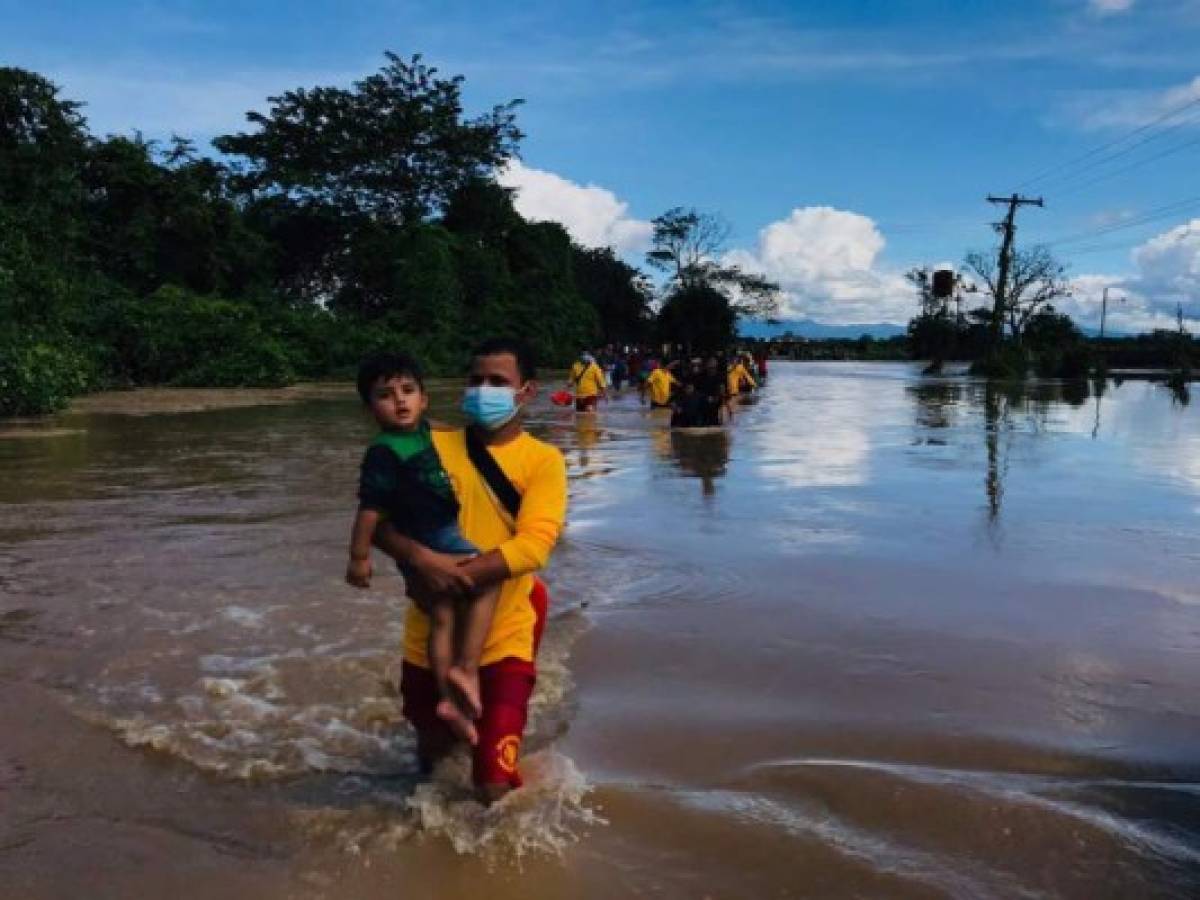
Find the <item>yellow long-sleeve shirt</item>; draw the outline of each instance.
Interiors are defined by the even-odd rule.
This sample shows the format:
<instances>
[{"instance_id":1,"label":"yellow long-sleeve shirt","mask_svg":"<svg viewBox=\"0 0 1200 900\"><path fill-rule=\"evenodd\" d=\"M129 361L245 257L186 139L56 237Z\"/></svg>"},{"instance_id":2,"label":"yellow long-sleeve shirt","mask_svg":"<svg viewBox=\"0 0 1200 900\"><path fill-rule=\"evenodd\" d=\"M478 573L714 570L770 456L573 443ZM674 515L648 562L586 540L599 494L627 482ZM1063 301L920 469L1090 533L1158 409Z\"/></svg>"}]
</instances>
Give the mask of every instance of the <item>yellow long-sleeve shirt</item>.
<instances>
[{"instance_id":1,"label":"yellow long-sleeve shirt","mask_svg":"<svg viewBox=\"0 0 1200 900\"><path fill-rule=\"evenodd\" d=\"M739 362L729 370L727 377L727 387L728 393L732 396L736 396L741 392L743 383L747 384L751 387L757 387L757 384L744 365Z\"/></svg>"},{"instance_id":2,"label":"yellow long-sleeve shirt","mask_svg":"<svg viewBox=\"0 0 1200 900\"><path fill-rule=\"evenodd\" d=\"M593 362L587 364L577 361L573 365L570 371L570 381L577 398L584 399L600 395L607 387L607 382L603 371L597 363Z\"/></svg>"},{"instance_id":3,"label":"yellow long-sleeve shirt","mask_svg":"<svg viewBox=\"0 0 1200 900\"><path fill-rule=\"evenodd\" d=\"M433 442L460 504L459 525L464 537L483 551L496 549L503 555L512 576L503 583L480 663L486 665L510 656L532 662L535 613L528 600L535 572L545 565L564 525L567 500L566 462L558 449L524 433L509 443L488 448L522 498L514 531L467 454L464 431L460 429L435 429L432 433ZM405 660L428 668L427 646L429 633L429 618L411 602L406 615L403 652Z\"/></svg>"},{"instance_id":4,"label":"yellow long-sleeve shirt","mask_svg":"<svg viewBox=\"0 0 1200 900\"><path fill-rule=\"evenodd\" d=\"M669 404L672 387L678 384L677 379L668 371L661 367L653 370L646 380L646 388L649 393L651 402L660 406Z\"/></svg>"}]
</instances>

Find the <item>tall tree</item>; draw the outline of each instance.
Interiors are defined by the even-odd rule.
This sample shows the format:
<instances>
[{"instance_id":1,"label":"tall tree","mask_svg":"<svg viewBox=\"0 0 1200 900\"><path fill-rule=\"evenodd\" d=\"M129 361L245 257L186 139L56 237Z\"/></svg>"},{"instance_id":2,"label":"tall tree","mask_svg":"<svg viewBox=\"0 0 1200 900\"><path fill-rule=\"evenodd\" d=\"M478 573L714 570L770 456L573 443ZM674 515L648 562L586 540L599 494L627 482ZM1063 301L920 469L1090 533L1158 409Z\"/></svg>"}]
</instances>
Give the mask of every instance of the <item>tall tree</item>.
<instances>
[{"instance_id":1,"label":"tall tree","mask_svg":"<svg viewBox=\"0 0 1200 900\"><path fill-rule=\"evenodd\" d=\"M1070 295L1070 287L1066 277L1066 267L1056 259L1045 245L1036 245L1028 249L1011 252L1006 291L1000 295L1000 274L996 253L969 252L965 259L965 265L983 281L995 304L1002 302L1003 308L997 311L1008 326L1014 341L1019 344L1027 325L1034 316L1050 307L1056 299Z\"/></svg>"},{"instance_id":2,"label":"tall tree","mask_svg":"<svg viewBox=\"0 0 1200 900\"><path fill-rule=\"evenodd\" d=\"M89 142L85 119L80 112L82 104L60 98L58 87L41 75L18 68L0 67L0 203L12 206L25 206L78 203L79 198L78 171Z\"/></svg>"},{"instance_id":3,"label":"tall tree","mask_svg":"<svg viewBox=\"0 0 1200 900\"><path fill-rule=\"evenodd\" d=\"M719 318L735 323L738 317L764 319L775 315L779 310L780 290L777 284L760 275L746 272L736 265L722 264L719 259L730 230L719 216L676 207L654 219L651 247L647 254L647 262L667 275L663 311L672 300L702 302L710 311L714 294L723 299L731 314ZM686 309L677 312L674 306L669 321L680 322L687 314ZM735 337L735 324L730 324L726 343Z\"/></svg>"},{"instance_id":4,"label":"tall tree","mask_svg":"<svg viewBox=\"0 0 1200 900\"><path fill-rule=\"evenodd\" d=\"M731 228L720 216L676 206L653 220L652 248L646 255L650 265L666 273L671 281L682 287L690 287L707 282L716 256L724 247Z\"/></svg>"},{"instance_id":5,"label":"tall tree","mask_svg":"<svg viewBox=\"0 0 1200 900\"><path fill-rule=\"evenodd\" d=\"M353 84L349 89L333 87L298 88L270 98L270 113L248 112L247 119L258 131L218 137L213 143L221 152L245 159L240 185L255 194L282 195L306 205L332 206L343 214L398 225L412 224L444 209L454 192L472 178L486 176L514 155L522 135L516 124L517 100L498 105L479 117L464 118L461 94L463 77L442 78L417 55L406 60L388 51L386 64L379 72Z\"/></svg>"},{"instance_id":6,"label":"tall tree","mask_svg":"<svg viewBox=\"0 0 1200 900\"><path fill-rule=\"evenodd\" d=\"M595 310L599 320L600 340L606 344L641 343L648 336L651 319L650 302L653 290L642 272L618 258L610 247L588 248L576 247L573 256L575 281L579 291Z\"/></svg>"}]
</instances>

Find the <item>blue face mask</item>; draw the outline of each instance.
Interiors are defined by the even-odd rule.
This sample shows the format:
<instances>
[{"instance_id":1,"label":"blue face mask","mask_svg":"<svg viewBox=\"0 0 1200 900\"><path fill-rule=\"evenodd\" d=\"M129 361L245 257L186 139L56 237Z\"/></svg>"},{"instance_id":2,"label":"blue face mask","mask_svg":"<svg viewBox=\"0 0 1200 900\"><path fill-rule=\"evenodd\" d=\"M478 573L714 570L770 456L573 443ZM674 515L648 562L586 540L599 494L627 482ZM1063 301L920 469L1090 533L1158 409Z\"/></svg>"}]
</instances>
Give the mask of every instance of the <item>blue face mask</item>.
<instances>
[{"instance_id":1,"label":"blue face mask","mask_svg":"<svg viewBox=\"0 0 1200 900\"><path fill-rule=\"evenodd\" d=\"M515 400L515 391L512 387L481 385L465 389L461 409L471 422L492 431L497 430L511 420L516 414L518 410Z\"/></svg>"}]
</instances>

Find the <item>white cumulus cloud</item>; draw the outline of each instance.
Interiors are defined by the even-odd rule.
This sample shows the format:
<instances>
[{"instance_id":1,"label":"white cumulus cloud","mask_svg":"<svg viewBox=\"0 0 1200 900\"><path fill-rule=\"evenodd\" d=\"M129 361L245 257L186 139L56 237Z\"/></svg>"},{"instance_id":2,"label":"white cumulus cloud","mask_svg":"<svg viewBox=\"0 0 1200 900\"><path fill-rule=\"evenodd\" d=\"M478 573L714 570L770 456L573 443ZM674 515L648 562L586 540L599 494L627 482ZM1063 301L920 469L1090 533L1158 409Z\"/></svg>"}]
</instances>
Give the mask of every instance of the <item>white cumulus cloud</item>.
<instances>
[{"instance_id":1,"label":"white cumulus cloud","mask_svg":"<svg viewBox=\"0 0 1200 900\"><path fill-rule=\"evenodd\" d=\"M1175 327L1177 305L1182 304L1184 314L1194 331L1200 316L1200 219L1194 219L1172 228L1148 240L1133 250L1130 256L1136 271L1126 276L1087 274L1072 279L1073 296L1057 306L1082 324L1095 327L1099 321L1104 287L1109 287L1108 320L1112 328L1133 332Z\"/></svg>"},{"instance_id":2,"label":"white cumulus cloud","mask_svg":"<svg viewBox=\"0 0 1200 900\"><path fill-rule=\"evenodd\" d=\"M829 207L795 208L787 218L770 224L761 230L754 250L736 249L726 254L724 261L763 275L779 283L785 295L783 315L789 318L810 318L833 324L905 322L917 312L913 291L900 273L879 265L879 256L886 243L874 221L865 215Z\"/></svg>"},{"instance_id":3,"label":"white cumulus cloud","mask_svg":"<svg viewBox=\"0 0 1200 900\"><path fill-rule=\"evenodd\" d=\"M515 189L515 206L522 216L531 220L560 222L578 243L591 247L611 247L621 253L635 253L646 249L653 229L650 222L633 218L629 213L628 203L619 199L611 190L592 184L581 185L550 172L527 166L513 159L498 175L498 181L506 187Z\"/></svg>"},{"instance_id":4,"label":"white cumulus cloud","mask_svg":"<svg viewBox=\"0 0 1200 900\"><path fill-rule=\"evenodd\" d=\"M1164 295L1176 297L1200 297L1200 217L1182 224L1152 238L1133 251L1133 258L1140 271L1142 280L1147 287Z\"/></svg>"}]
</instances>

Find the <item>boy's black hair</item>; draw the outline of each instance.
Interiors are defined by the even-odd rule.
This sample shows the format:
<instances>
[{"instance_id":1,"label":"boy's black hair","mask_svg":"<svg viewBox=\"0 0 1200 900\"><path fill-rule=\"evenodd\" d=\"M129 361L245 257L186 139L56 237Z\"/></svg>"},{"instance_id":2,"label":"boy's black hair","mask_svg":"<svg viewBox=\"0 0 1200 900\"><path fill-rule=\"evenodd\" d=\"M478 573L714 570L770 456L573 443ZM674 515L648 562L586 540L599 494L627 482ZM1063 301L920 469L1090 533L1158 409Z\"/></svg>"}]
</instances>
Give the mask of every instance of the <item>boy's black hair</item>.
<instances>
[{"instance_id":1,"label":"boy's black hair","mask_svg":"<svg viewBox=\"0 0 1200 900\"><path fill-rule=\"evenodd\" d=\"M510 354L515 357L522 380L527 381L536 380L537 376L535 358L532 350L526 342L518 338L505 338L501 337L486 340L475 347L471 354L471 360L484 356L488 356L500 354Z\"/></svg>"},{"instance_id":2,"label":"boy's black hair","mask_svg":"<svg viewBox=\"0 0 1200 900\"><path fill-rule=\"evenodd\" d=\"M423 376L420 366L415 359L407 354L386 352L367 357L360 365L356 381L357 390L364 404L370 405L372 387L381 379L386 381L396 377L407 376L412 378L423 393L424 389Z\"/></svg>"}]
</instances>

